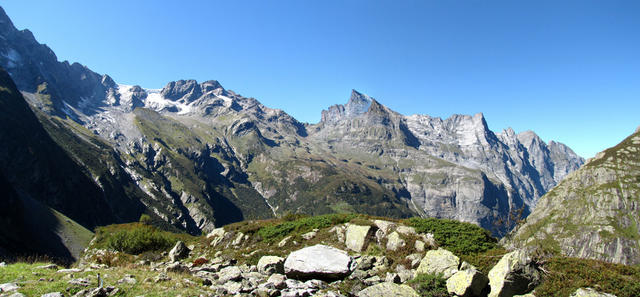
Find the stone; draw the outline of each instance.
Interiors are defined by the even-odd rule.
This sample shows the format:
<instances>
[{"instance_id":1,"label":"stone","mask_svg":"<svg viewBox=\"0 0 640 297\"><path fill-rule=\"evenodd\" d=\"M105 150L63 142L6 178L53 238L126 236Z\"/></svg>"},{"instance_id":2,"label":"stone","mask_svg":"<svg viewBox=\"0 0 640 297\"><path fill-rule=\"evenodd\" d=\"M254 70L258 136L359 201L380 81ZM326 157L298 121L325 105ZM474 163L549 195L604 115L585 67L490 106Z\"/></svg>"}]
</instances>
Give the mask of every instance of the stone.
<instances>
[{"instance_id":1,"label":"stone","mask_svg":"<svg viewBox=\"0 0 640 297\"><path fill-rule=\"evenodd\" d=\"M505 254L495 266L490 271L488 275L491 289L488 297L497 297L510 296L527 293L534 289L541 279L541 274L536 268L531 259L524 250L518 250Z\"/></svg>"},{"instance_id":2,"label":"stone","mask_svg":"<svg viewBox=\"0 0 640 297\"><path fill-rule=\"evenodd\" d=\"M70 269L63 269L57 270L57 273L77 273L82 271L81 269L77 268L74 268Z\"/></svg>"},{"instance_id":3,"label":"stone","mask_svg":"<svg viewBox=\"0 0 640 297\"><path fill-rule=\"evenodd\" d=\"M403 245L407 244L405 242L400 236L398 232L394 231L387 236L387 240L386 249L388 250L395 251L400 248L405 246Z\"/></svg>"},{"instance_id":4,"label":"stone","mask_svg":"<svg viewBox=\"0 0 640 297\"><path fill-rule=\"evenodd\" d=\"M417 269L416 274L423 273L435 274L442 273L444 278L447 279L457 272L460 262L459 258L449 251L444 249L440 248L436 250L431 250L427 252L425 256L420 263Z\"/></svg>"},{"instance_id":5,"label":"stone","mask_svg":"<svg viewBox=\"0 0 640 297\"><path fill-rule=\"evenodd\" d=\"M262 256L258 262L257 269L259 273L267 274L280 273L280 274L284 273L284 258L275 256Z\"/></svg>"},{"instance_id":6,"label":"stone","mask_svg":"<svg viewBox=\"0 0 640 297\"><path fill-rule=\"evenodd\" d=\"M79 278L77 279L73 279L68 281L69 284L72 285L88 287L91 283L89 279L83 278Z\"/></svg>"},{"instance_id":7,"label":"stone","mask_svg":"<svg viewBox=\"0 0 640 297\"><path fill-rule=\"evenodd\" d=\"M425 234L421 234L422 240L424 241L425 245L431 249L433 248L437 248L437 244L433 234L431 233L427 233Z\"/></svg>"},{"instance_id":8,"label":"stone","mask_svg":"<svg viewBox=\"0 0 640 297\"><path fill-rule=\"evenodd\" d=\"M278 243L278 247L282 248L283 247L285 246L292 237L293 236L287 236Z\"/></svg>"},{"instance_id":9,"label":"stone","mask_svg":"<svg viewBox=\"0 0 640 297\"><path fill-rule=\"evenodd\" d=\"M396 224L392 222L383 220L374 220L374 224L384 235L388 234L390 230L396 226Z\"/></svg>"},{"instance_id":10,"label":"stone","mask_svg":"<svg viewBox=\"0 0 640 297\"><path fill-rule=\"evenodd\" d=\"M242 232L238 232L238 233L235 238L232 242L231 244L234 246L238 246L239 245L244 241L245 237L245 236Z\"/></svg>"},{"instance_id":11,"label":"stone","mask_svg":"<svg viewBox=\"0 0 640 297\"><path fill-rule=\"evenodd\" d=\"M179 262L173 262L175 263L171 263L164 268L164 272L184 272L189 271L189 268L185 265L184 265Z\"/></svg>"},{"instance_id":12,"label":"stone","mask_svg":"<svg viewBox=\"0 0 640 297\"><path fill-rule=\"evenodd\" d=\"M574 293L569 296L572 297L616 297L615 295L606 293L599 292L592 288L578 288Z\"/></svg>"},{"instance_id":13,"label":"stone","mask_svg":"<svg viewBox=\"0 0 640 297\"><path fill-rule=\"evenodd\" d=\"M228 293L230 295L234 295L240 293L240 290L241 292L243 286L242 283L237 282L233 281L228 281L230 282L225 282L222 286Z\"/></svg>"},{"instance_id":14,"label":"stone","mask_svg":"<svg viewBox=\"0 0 640 297\"><path fill-rule=\"evenodd\" d=\"M42 297L64 297L64 295L62 293L58 292L50 292L52 293L47 293L40 296Z\"/></svg>"},{"instance_id":15,"label":"stone","mask_svg":"<svg viewBox=\"0 0 640 297\"><path fill-rule=\"evenodd\" d=\"M345 244L348 249L358 252L360 252L365 248L368 243L370 239L375 233L371 226L363 226L352 224L348 224L346 231L346 239Z\"/></svg>"},{"instance_id":16,"label":"stone","mask_svg":"<svg viewBox=\"0 0 640 297\"><path fill-rule=\"evenodd\" d=\"M373 286L368 287L362 290L355 295L358 297L387 297L391 296L414 297L420 296L410 287L406 285L401 285L387 282L383 282Z\"/></svg>"},{"instance_id":17,"label":"stone","mask_svg":"<svg viewBox=\"0 0 640 297\"><path fill-rule=\"evenodd\" d=\"M155 277L153 281L156 283L167 281L171 280L171 278L164 273L161 273Z\"/></svg>"},{"instance_id":18,"label":"stone","mask_svg":"<svg viewBox=\"0 0 640 297\"><path fill-rule=\"evenodd\" d=\"M401 283L401 279L398 273L386 272L385 282L397 283L397 284Z\"/></svg>"},{"instance_id":19,"label":"stone","mask_svg":"<svg viewBox=\"0 0 640 297\"><path fill-rule=\"evenodd\" d=\"M397 273L401 280L400 281L401 283L405 283L406 282L414 277L415 272L412 270L407 269L405 266L401 265L397 265L396 269L396 273Z\"/></svg>"},{"instance_id":20,"label":"stone","mask_svg":"<svg viewBox=\"0 0 640 297\"><path fill-rule=\"evenodd\" d=\"M137 281L133 275L128 275L123 278L117 281L118 284L136 284L137 282Z\"/></svg>"},{"instance_id":21,"label":"stone","mask_svg":"<svg viewBox=\"0 0 640 297\"><path fill-rule=\"evenodd\" d=\"M106 288L100 288L100 287L94 289L87 294L86 297L104 297L108 296ZM113 291L114 287L113 289L112 287L110 291Z\"/></svg>"},{"instance_id":22,"label":"stone","mask_svg":"<svg viewBox=\"0 0 640 297\"><path fill-rule=\"evenodd\" d=\"M409 267L413 269L418 267L419 266L422 259L422 255L417 253L415 253L407 256L405 259L409 261L411 266Z\"/></svg>"},{"instance_id":23,"label":"stone","mask_svg":"<svg viewBox=\"0 0 640 297\"><path fill-rule=\"evenodd\" d=\"M330 280L341 279L347 276L353 269L354 263L353 258L349 256L346 252L329 246L317 244L313 246L304 248L293 252L286 258L284 265L285 273L289 278L300 279L308 279L315 278L324 280L326 279Z\"/></svg>"},{"instance_id":24,"label":"stone","mask_svg":"<svg viewBox=\"0 0 640 297\"><path fill-rule=\"evenodd\" d=\"M363 280L363 283L367 286L371 286L379 283L383 281L379 276L375 275L376 276L373 276Z\"/></svg>"},{"instance_id":25,"label":"stone","mask_svg":"<svg viewBox=\"0 0 640 297\"><path fill-rule=\"evenodd\" d=\"M219 228L217 228L208 233L206 237L207 239L211 239L211 241L210 245L212 246L216 246L223 240L226 233L223 227Z\"/></svg>"},{"instance_id":26,"label":"stone","mask_svg":"<svg viewBox=\"0 0 640 297\"><path fill-rule=\"evenodd\" d=\"M25 297L27 296L19 292L16 292L10 295L7 296L9 297Z\"/></svg>"},{"instance_id":27,"label":"stone","mask_svg":"<svg viewBox=\"0 0 640 297\"><path fill-rule=\"evenodd\" d=\"M5 284L0 284L0 292L9 292L14 291L19 289L21 287L16 283L3 283Z\"/></svg>"},{"instance_id":28,"label":"stone","mask_svg":"<svg viewBox=\"0 0 640 297\"><path fill-rule=\"evenodd\" d=\"M338 242L343 243L345 242L345 227L342 225L338 225L340 226L335 226L330 229L329 232L331 233L335 233L337 237Z\"/></svg>"},{"instance_id":29,"label":"stone","mask_svg":"<svg viewBox=\"0 0 640 297\"><path fill-rule=\"evenodd\" d=\"M416 233L416 231L414 227L404 226L405 225L401 225L396 228L396 232L397 232L404 235L415 235Z\"/></svg>"},{"instance_id":30,"label":"stone","mask_svg":"<svg viewBox=\"0 0 640 297\"><path fill-rule=\"evenodd\" d=\"M420 240L416 240L414 246L414 247L417 252L424 252L425 248L425 244L424 242Z\"/></svg>"},{"instance_id":31,"label":"stone","mask_svg":"<svg viewBox=\"0 0 640 297\"><path fill-rule=\"evenodd\" d=\"M186 245L182 241L178 241L170 251L169 254L169 258L171 262L175 262L183 259L188 257L190 252L190 251Z\"/></svg>"},{"instance_id":32,"label":"stone","mask_svg":"<svg viewBox=\"0 0 640 297\"><path fill-rule=\"evenodd\" d=\"M231 266L221 269L218 273L219 278L218 281L219 284L223 284L230 281L238 281L242 279L242 272L239 267L235 266Z\"/></svg>"},{"instance_id":33,"label":"stone","mask_svg":"<svg viewBox=\"0 0 640 297\"><path fill-rule=\"evenodd\" d=\"M301 237L306 240L309 240L313 238L317 235L318 229L313 229L312 231L302 234Z\"/></svg>"},{"instance_id":34,"label":"stone","mask_svg":"<svg viewBox=\"0 0 640 297\"><path fill-rule=\"evenodd\" d=\"M457 272L447 280L446 284L448 292L457 296L468 297L477 296L481 296L482 292L486 288L489 281L487 277L480 272L476 270L470 269L462 270Z\"/></svg>"},{"instance_id":35,"label":"stone","mask_svg":"<svg viewBox=\"0 0 640 297\"><path fill-rule=\"evenodd\" d=\"M36 267L36 269L50 269L54 270L58 269L58 266L55 264L47 264L49 265L44 265Z\"/></svg>"},{"instance_id":36,"label":"stone","mask_svg":"<svg viewBox=\"0 0 640 297\"><path fill-rule=\"evenodd\" d=\"M271 284L277 289L282 289L286 287L287 286L286 281L286 276L281 274L273 274L267 279L267 283L270 284Z\"/></svg>"}]
</instances>

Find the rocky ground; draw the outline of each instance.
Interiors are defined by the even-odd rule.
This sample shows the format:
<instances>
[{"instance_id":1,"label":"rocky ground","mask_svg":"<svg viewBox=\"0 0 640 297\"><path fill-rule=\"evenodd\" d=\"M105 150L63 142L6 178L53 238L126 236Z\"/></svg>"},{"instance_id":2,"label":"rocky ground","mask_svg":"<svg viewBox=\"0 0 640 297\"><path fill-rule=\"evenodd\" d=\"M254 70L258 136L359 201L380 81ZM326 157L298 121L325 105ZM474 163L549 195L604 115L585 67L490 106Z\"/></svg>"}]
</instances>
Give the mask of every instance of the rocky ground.
<instances>
[{"instance_id":1,"label":"rocky ground","mask_svg":"<svg viewBox=\"0 0 640 297\"><path fill-rule=\"evenodd\" d=\"M543 279L543 270L536 258L522 249L496 255L492 260L477 267L448 250L449 244L437 241L432 233L419 232L417 228L393 221L359 218L344 223L310 229L301 226L312 226L309 219L267 224L267 228L249 222L216 229L207 235L179 241L170 249L133 255L103 247L100 231L74 268L63 268L54 264L38 263L32 264L18 263L0 266L0 296L297 296L517 296L536 296L532 292ZM572 296L610 296L586 288L575 292ZM271 237L267 231L284 230L288 225L290 230Z\"/></svg>"}]
</instances>

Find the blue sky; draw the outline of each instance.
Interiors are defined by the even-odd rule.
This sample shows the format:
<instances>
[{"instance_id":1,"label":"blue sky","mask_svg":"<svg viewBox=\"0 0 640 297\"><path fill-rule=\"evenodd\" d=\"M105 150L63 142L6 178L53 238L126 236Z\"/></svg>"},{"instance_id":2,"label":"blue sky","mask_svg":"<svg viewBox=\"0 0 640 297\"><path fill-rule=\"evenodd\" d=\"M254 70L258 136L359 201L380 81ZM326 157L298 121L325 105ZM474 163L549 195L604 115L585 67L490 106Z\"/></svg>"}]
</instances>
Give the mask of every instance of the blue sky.
<instances>
[{"instance_id":1,"label":"blue sky","mask_svg":"<svg viewBox=\"0 0 640 297\"><path fill-rule=\"evenodd\" d=\"M472 114L483 112L491 129L497 132L510 126L517 132L533 130L546 141L553 140L564 142L585 158L616 144L633 132L640 123L640 1L302 1L49 1L9 0L1 4L18 29L30 28L40 43L46 43L55 51L59 59L79 62L97 72L109 74L119 83L140 85L146 88L161 88L169 81L181 79L218 80L228 89L256 98L269 107L282 109L303 122L318 123L321 110L333 104L347 102L351 89L367 93L401 114L426 114L445 118L453 114Z\"/></svg>"}]
</instances>

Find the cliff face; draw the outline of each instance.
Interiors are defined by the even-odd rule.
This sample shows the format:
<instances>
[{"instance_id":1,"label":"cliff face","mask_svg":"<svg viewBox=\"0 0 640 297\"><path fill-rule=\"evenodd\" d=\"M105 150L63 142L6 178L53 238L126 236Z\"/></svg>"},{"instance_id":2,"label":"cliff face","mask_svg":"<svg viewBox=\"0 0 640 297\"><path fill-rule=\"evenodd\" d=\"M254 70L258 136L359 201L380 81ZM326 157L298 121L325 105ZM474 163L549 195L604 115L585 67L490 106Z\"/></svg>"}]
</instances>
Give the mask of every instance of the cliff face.
<instances>
[{"instance_id":1,"label":"cliff face","mask_svg":"<svg viewBox=\"0 0 640 297\"><path fill-rule=\"evenodd\" d=\"M606 150L587 162L583 167L567 176L561 183L540 199L535 210L517 230L504 241L510 247L525 246L538 246L549 248L568 256L575 257L597 259L615 263L632 264L640 263L640 182L640 133L636 132L616 146Z\"/></svg>"}]
</instances>

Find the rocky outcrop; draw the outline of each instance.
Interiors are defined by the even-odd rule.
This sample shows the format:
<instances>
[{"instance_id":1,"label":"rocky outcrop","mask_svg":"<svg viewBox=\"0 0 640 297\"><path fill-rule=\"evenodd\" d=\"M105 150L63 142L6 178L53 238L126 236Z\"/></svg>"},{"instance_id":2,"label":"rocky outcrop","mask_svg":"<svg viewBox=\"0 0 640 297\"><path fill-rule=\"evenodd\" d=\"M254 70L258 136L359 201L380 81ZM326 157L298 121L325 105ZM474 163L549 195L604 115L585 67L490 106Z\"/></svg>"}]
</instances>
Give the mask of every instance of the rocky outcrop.
<instances>
[{"instance_id":1,"label":"rocky outcrop","mask_svg":"<svg viewBox=\"0 0 640 297\"><path fill-rule=\"evenodd\" d=\"M495 266L490 271L488 275L490 289L489 297L504 297L527 293L531 291L540 283L542 276L540 272L531 258L525 250L517 250L512 252L505 254Z\"/></svg>"},{"instance_id":2,"label":"rocky outcrop","mask_svg":"<svg viewBox=\"0 0 640 297\"><path fill-rule=\"evenodd\" d=\"M288 277L296 279L307 279L316 278L325 280L340 279L350 274L353 269L354 260L345 252L329 246L321 245L316 245L301 249L291 253L286 259L284 265L285 273Z\"/></svg>"},{"instance_id":3,"label":"rocky outcrop","mask_svg":"<svg viewBox=\"0 0 640 297\"><path fill-rule=\"evenodd\" d=\"M346 241L345 243L348 249L358 252L361 252L366 246L373 237L375 233L375 229L370 226L361 226L353 224L349 224L346 229Z\"/></svg>"},{"instance_id":4,"label":"rocky outcrop","mask_svg":"<svg viewBox=\"0 0 640 297\"><path fill-rule=\"evenodd\" d=\"M169 257L172 262L175 262L183 259L189 256L190 251L188 247L182 241L178 241L170 251L169 253Z\"/></svg>"},{"instance_id":5,"label":"rocky outcrop","mask_svg":"<svg viewBox=\"0 0 640 297\"><path fill-rule=\"evenodd\" d=\"M475 269L471 268L469 269L461 270L452 275L446 282L447 290L450 294L454 294L456 296L468 297L475 296L482 296L487 286L489 279L483 274Z\"/></svg>"},{"instance_id":6,"label":"rocky outcrop","mask_svg":"<svg viewBox=\"0 0 640 297\"><path fill-rule=\"evenodd\" d=\"M460 259L449 251L441 248L436 250L432 250L428 251L420 263L416 273L442 274L445 279L447 279L454 275L457 272L460 265Z\"/></svg>"},{"instance_id":7,"label":"rocky outcrop","mask_svg":"<svg viewBox=\"0 0 640 297\"><path fill-rule=\"evenodd\" d=\"M640 189L637 178L640 174L640 133L636 132L617 145L600 153L577 171L572 173L556 187L540 199L535 210L519 228L502 241L508 247L527 247L540 248L548 251L561 253L567 256L594 259L630 265L640 263L640 230L635 226L640 226L640 219L637 215L640 203Z\"/></svg>"},{"instance_id":8,"label":"rocky outcrop","mask_svg":"<svg viewBox=\"0 0 640 297\"><path fill-rule=\"evenodd\" d=\"M284 258L275 256L262 256L258 262L257 267L258 272L265 274L271 274L276 273L280 274L284 273Z\"/></svg>"}]
</instances>

